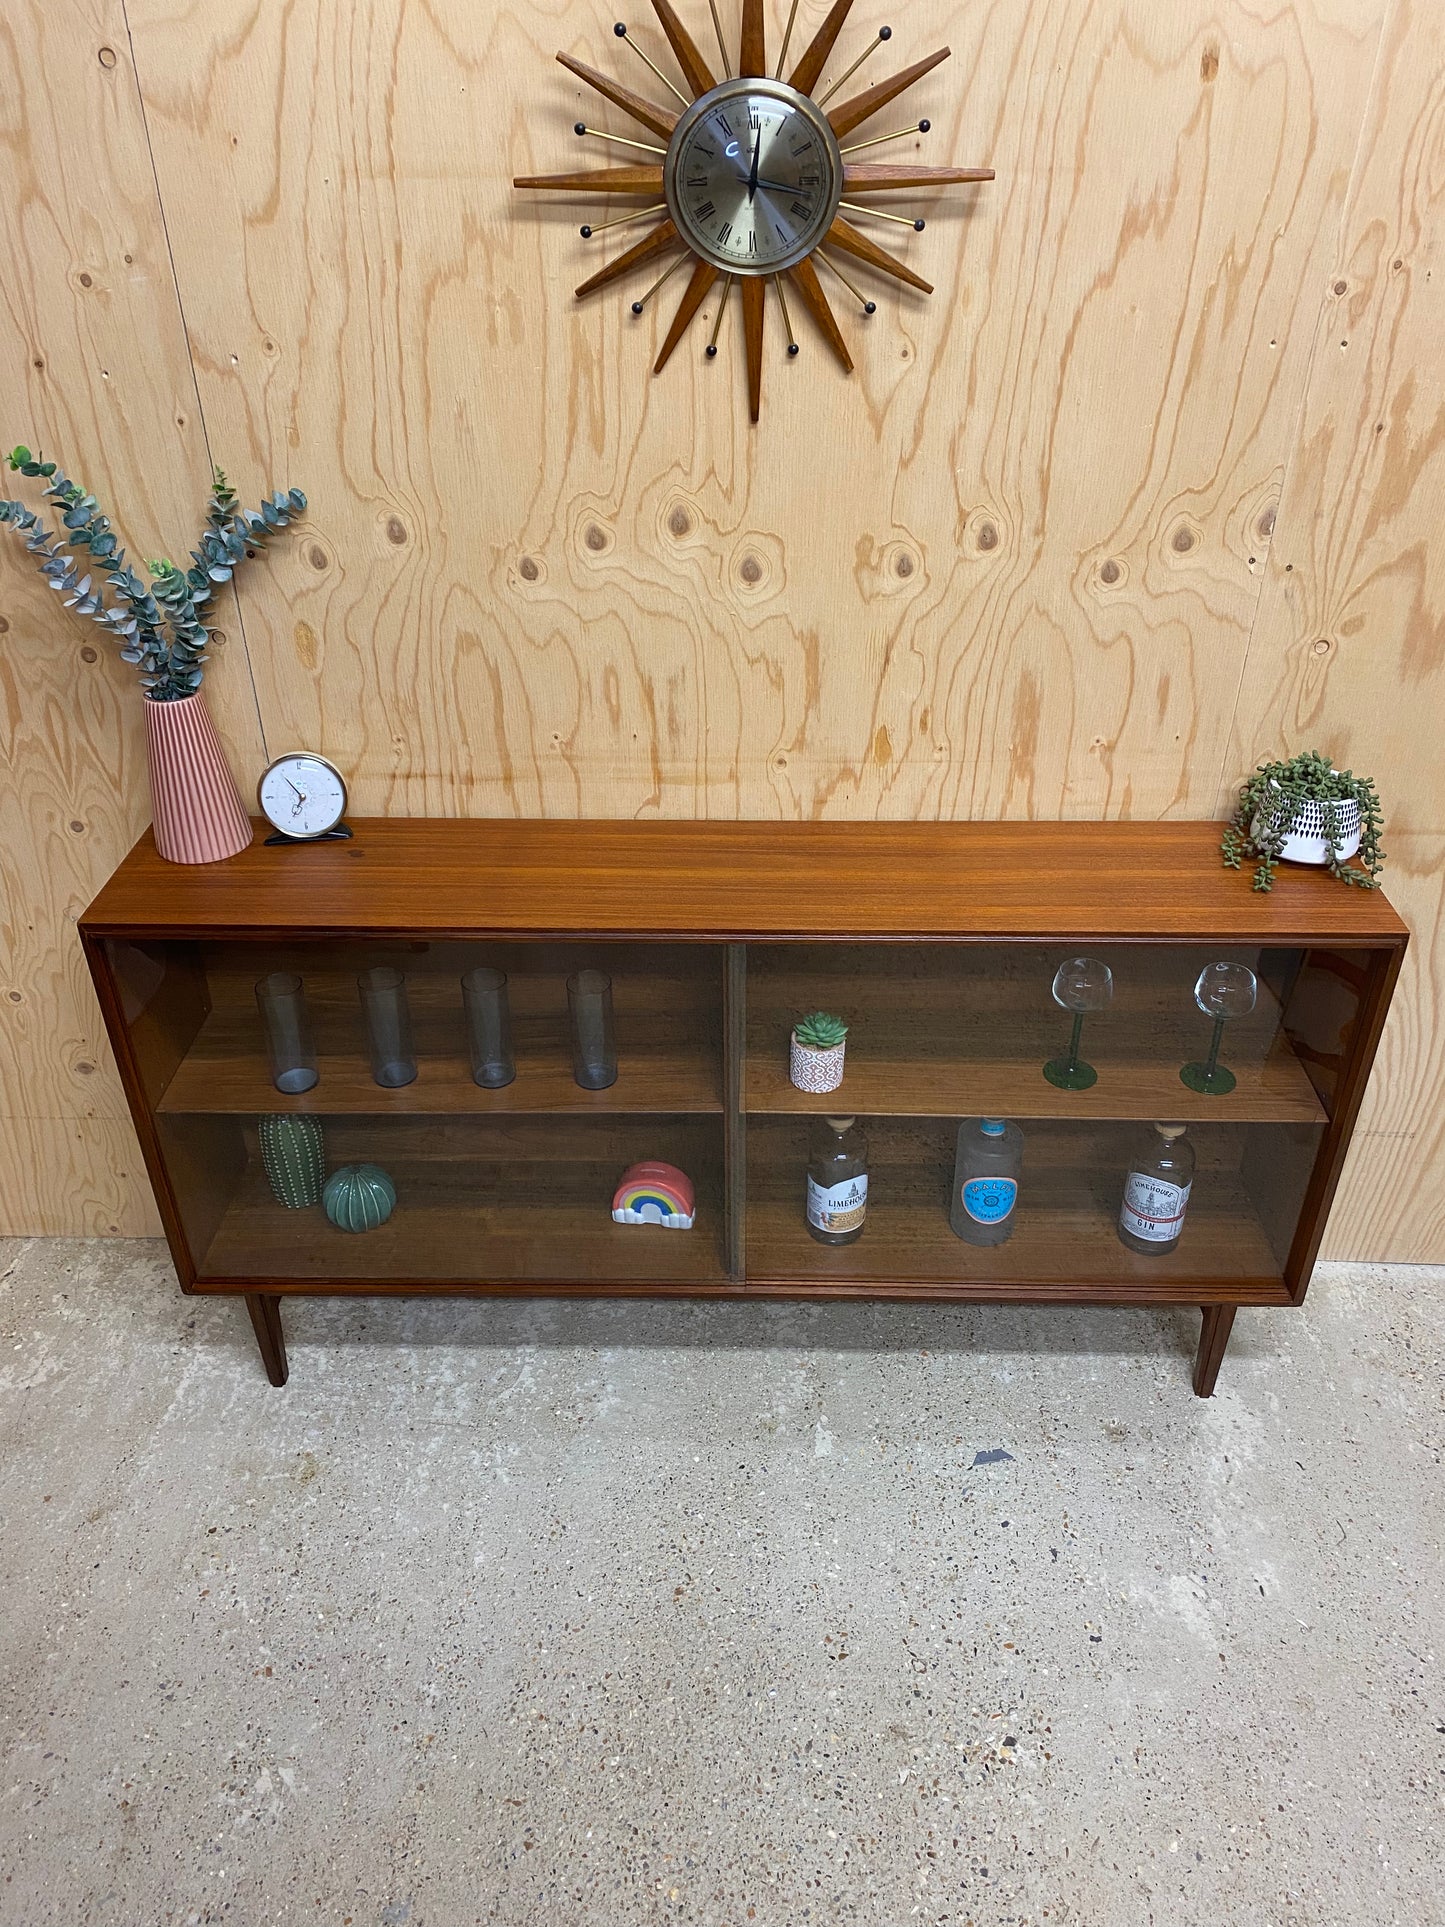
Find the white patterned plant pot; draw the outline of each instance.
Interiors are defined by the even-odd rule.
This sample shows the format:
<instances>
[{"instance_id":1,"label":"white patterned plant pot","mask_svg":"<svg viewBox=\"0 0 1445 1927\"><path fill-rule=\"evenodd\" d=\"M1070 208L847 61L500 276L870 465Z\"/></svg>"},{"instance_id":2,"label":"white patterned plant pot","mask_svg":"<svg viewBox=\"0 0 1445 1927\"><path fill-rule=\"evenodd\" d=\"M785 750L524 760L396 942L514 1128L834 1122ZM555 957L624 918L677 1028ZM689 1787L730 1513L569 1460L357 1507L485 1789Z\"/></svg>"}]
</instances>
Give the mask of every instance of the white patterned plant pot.
<instances>
[{"instance_id":1,"label":"white patterned plant pot","mask_svg":"<svg viewBox=\"0 0 1445 1927\"><path fill-rule=\"evenodd\" d=\"M1298 803L1286 824L1279 854L1286 861L1321 866L1329 862L1331 847L1327 832L1328 818L1324 802L1310 800ZM1356 799L1340 799L1334 806L1341 836L1333 852L1339 861L1345 861L1357 854L1361 838L1361 809ZM1252 836L1259 830L1260 820L1257 815L1251 827Z\"/></svg>"},{"instance_id":2,"label":"white patterned plant pot","mask_svg":"<svg viewBox=\"0 0 1445 1927\"><path fill-rule=\"evenodd\" d=\"M811 1094L827 1093L837 1089L843 1080L846 1040L825 1051L799 1042L795 1032L790 1036L790 1080L794 1087Z\"/></svg>"}]
</instances>

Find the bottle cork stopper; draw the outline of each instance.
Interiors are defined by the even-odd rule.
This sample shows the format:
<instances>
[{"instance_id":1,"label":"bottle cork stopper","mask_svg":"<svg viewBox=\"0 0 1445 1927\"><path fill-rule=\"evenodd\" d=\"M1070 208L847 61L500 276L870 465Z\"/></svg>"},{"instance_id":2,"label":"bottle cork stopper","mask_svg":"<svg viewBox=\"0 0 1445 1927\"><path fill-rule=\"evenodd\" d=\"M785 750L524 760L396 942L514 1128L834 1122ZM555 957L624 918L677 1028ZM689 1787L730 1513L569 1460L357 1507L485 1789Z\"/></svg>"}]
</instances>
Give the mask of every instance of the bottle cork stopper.
<instances>
[{"instance_id":1,"label":"bottle cork stopper","mask_svg":"<svg viewBox=\"0 0 1445 1927\"><path fill-rule=\"evenodd\" d=\"M851 1116L842 1118L834 1117L825 1117L825 1122L835 1131L841 1133L851 1128L856 1123L856 1118Z\"/></svg>"},{"instance_id":2,"label":"bottle cork stopper","mask_svg":"<svg viewBox=\"0 0 1445 1927\"><path fill-rule=\"evenodd\" d=\"M1183 1124L1169 1124L1156 1122L1154 1127L1158 1133L1168 1141L1172 1141L1185 1134L1187 1126Z\"/></svg>"}]
</instances>

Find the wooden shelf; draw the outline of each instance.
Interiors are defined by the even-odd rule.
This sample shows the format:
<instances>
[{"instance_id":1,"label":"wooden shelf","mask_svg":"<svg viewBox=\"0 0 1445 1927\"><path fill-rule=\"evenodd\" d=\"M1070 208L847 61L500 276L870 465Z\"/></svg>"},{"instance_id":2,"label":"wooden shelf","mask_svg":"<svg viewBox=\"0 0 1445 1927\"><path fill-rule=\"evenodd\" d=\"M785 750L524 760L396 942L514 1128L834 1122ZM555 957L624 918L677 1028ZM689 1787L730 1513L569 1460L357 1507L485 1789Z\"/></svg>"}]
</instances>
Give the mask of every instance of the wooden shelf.
<instances>
[{"instance_id":1,"label":"wooden shelf","mask_svg":"<svg viewBox=\"0 0 1445 1927\"><path fill-rule=\"evenodd\" d=\"M1089 1039L1084 1055L1098 1070L1098 1082L1086 1091L1061 1091L1043 1077L1039 1025L961 1027L943 1050L906 1024L877 1016L848 1043L842 1086L823 1097L797 1090L787 1078L787 1032L771 1040L771 1048L749 1052L745 1104L751 1113L781 1113L1030 1118L1204 1121L1324 1122L1326 1114L1303 1067L1283 1038L1277 1036L1262 1056L1227 1051L1224 1058L1238 1080L1234 1091L1223 1097L1196 1093L1183 1084L1178 1072L1200 1040L1178 1027L1153 1026L1154 1036L1139 1036L1140 1055L1114 1057Z\"/></svg>"},{"instance_id":2,"label":"wooden shelf","mask_svg":"<svg viewBox=\"0 0 1445 1927\"><path fill-rule=\"evenodd\" d=\"M574 1082L566 1038L560 1025L549 1042L532 1039L516 1048L516 1080L500 1090L486 1090L473 1083L468 1062L458 1055L420 1056L417 1080L397 1090L377 1086L364 1057L337 1054L319 1056L319 1084L299 1097L276 1092L264 1061L255 1055L254 1028L241 1039L230 1022L210 1020L178 1067L156 1108L163 1113L255 1114L295 1111L317 1115L456 1115L660 1113L716 1114L722 1112L719 1066L703 1047L668 1042L648 1043L619 1054L619 1079L605 1091L586 1091Z\"/></svg>"},{"instance_id":3,"label":"wooden shelf","mask_svg":"<svg viewBox=\"0 0 1445 1927\"><path fill-rule=\"evenodd\" d=\"M671 1113L717 1114L723 1109L719 1017L720 985L716 958L611 946L567 953L538 947L541 963L519 946L490 946L484 950L436 943L411 950L352 947L352 967L340 968L335 948L311 957L296 948L265 955L219 946L209 960L210 1008L156 1101L162 1113L444 1115ZM258 974L273 967L301 974L318 1051L319 1083L302 1096L283 1096L271 1083L252 987ZM396 961L405 969L419 1076L409 1086L387 1090L372 1080L355 982L355 971L370 961ZM517 1076L509 1086L486 1091L471 1079L458 977L464 967L481 960L507 968ZM596 960L613 972L619 1071L617 1082L604 1091L584 1091L573 1078L566 1008L566 972Z\"/></svg>"},{"instance_id":4,"label":"wooden shelf","mask_svg":"<svg viewBox=\"0 0 1445 1927\"><path fill-rule=\"evenodd\" d=\"M1096 1119L1318 1123L1327 1116L1308 1074L1284 1034L1280 1001L1264 976L1273 961L1287 973L1291 954L1219 948L1261 972L1256 1011L1228 1028L1222 1056L1238 1082L1226 1097L1195 1093L1180 1081L1180 1067L1207 1053L1211 1026L1193 1009L1190 989L1206 954L1182 945L1130 952L1099 946L1115 970L1115 1002L1086 1022L1083 1055L1099 1074L1088 1091L1060 1091L1043 1076L1043 1063L1067 1048L1070 1018L1052 1002L1049 988L1056 959L1052 952L989 945L965 953L924 944L907 951L803 946L754 947L750 953L748 1045L744 1106L753 1113ZM788 1031L799 1013L822 1005L850 1022L844 1081L837 1092L821 1097L794 1089L788 1078Z\"/></svg>"},{"instance_id":5,"label":"wooden shelf","mask_svg":"<svg viewBox=\"0 0 1445 1927\"><path fill-rule=\"evenodd\" d=\"M614 1224L609 1205L618 1174L615 1162L537 1167L418 1160L387 1162L399 1199L391 1220L374 1231L352 1234L333 1228L319 1206L294 1212L275 1203L261 1167L249 1164L199 1263L200 1283L236 1278L326 1281L328 1287L415 1281L477 1286L515 1282L669 1286L722 1282L720 1187L714 1173L694 1174L699 1193L697 1221L691 1231Z\"/></svg>"},{"instance_id":6,"label":"wooden shelf","mask_svg":"<svg viewBox=\"0 0 1445 1927\"><path fill-rule=\"evenodd\" d=\"M1180 1247L1165 1256L1145 1258L1124 1247L1117 1238L1118 1182L1093 1173L1071 1172L1044 1198L1037 1187L1025 1196L1012 1237L1001 1247L976 1247L956 1238L949 1226L945 1198L908 1196L904 1185L891 1195L887 1168L871 1175L866 1231L854 1246L824 1247L809 1235L804 1218L801 1173L796 1198L762 1200L749 1207L746 1250L748 1282L850 1280L861 1284L919 1281L977 1291L992 1285L1136 1288L1141 1297L1170 1295L1165 1288L1185 1280L1250 1281L1283 1289L1281 1270L1251 1202L1236 1179L1196 1185Z\"/></svg>"}]
</instances>

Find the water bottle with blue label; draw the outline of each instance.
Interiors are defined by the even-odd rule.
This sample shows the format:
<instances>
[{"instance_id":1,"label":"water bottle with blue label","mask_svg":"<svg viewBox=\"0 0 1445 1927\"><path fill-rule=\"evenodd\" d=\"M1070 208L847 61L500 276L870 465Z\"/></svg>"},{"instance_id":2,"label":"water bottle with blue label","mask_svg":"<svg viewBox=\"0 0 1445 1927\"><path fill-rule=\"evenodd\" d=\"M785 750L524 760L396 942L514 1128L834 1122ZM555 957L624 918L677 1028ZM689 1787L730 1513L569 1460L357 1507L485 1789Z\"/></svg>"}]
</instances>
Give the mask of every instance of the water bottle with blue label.
<instances>
[{"instance_id":1,"label":"water bottle with blue label","mask_svg":"<svg viewBox=\"0 0 1445 1927\"><path fill-rule=\"evenodd\" d=\"M950 1211L951 1228L961 1239L980 1246L997 1246L1008 1240L1014 1227L1023 1152L1023 1134L1017 1125L997 1118L967 1119L959 1129Z\"/></svg>"}]
</instances>

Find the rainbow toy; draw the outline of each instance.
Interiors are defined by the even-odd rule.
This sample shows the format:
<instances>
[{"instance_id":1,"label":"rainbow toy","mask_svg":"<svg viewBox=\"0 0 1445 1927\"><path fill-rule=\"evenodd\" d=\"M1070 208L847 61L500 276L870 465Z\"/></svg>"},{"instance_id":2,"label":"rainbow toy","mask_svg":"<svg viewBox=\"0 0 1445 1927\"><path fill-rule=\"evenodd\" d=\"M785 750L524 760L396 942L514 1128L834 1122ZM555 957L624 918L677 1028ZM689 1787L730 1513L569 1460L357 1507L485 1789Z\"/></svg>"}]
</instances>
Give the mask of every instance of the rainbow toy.
<instances>
[{"instance_id":1,"label":"rainbow toy","mask_svg":"<svg viewBox=\"0 0 1445 1927\"><path fill-rule=\"evenodd\" d=\"M692 1183L680 1169L663 1161L646 1161L633 1164L624 1174L614 1196L612 1214L614 1221L624 1224L654 1224L677 1229L693 1228L696 1197Z\"/></svg>"}]
</instances>

